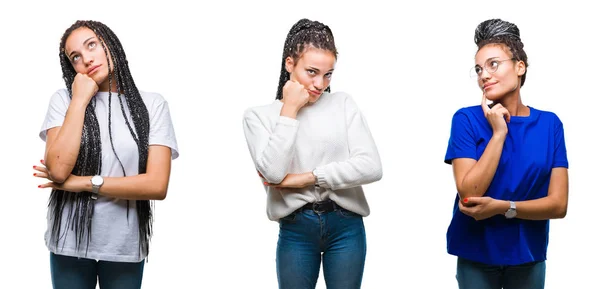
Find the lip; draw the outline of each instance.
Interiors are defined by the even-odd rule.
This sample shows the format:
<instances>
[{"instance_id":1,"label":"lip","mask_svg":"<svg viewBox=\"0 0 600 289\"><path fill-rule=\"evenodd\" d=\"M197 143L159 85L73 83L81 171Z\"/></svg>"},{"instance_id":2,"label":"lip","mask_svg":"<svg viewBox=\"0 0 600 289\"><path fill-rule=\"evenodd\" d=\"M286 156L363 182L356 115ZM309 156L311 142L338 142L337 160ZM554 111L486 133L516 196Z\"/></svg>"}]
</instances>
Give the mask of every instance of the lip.
<instances>
[{"instance_id":1,"label":"lip","mask_svg":"<svg viewBox=\"0 0 600 289\"><path fill-rule=\"evenodd\" d=\"M309 94L310 93L313 95L318 96L322 94L321 91L311 90L309 90Z\"/></svg>"},{"instance_id":2,"label":"lip","mask_svg":"<svg viewBox=\"0 0 600 289\"><path fill-rule=\"evenodd\" d=\"M485 90L491 87L496 84L498 83L496 82L492 83L488 83L483 86L484 91Z\"/></svg>"},{"instance_id":3,"label":"lip","mask_svg":"<svg viewBox=\"0 0 600 289\"><path fill-rule=\"evenodd\" d=\"M101 64L94 66L89 69L87 73L89 75L90 75L96 72L101 65L99 65Z\"/></svg>"}]
</instances>

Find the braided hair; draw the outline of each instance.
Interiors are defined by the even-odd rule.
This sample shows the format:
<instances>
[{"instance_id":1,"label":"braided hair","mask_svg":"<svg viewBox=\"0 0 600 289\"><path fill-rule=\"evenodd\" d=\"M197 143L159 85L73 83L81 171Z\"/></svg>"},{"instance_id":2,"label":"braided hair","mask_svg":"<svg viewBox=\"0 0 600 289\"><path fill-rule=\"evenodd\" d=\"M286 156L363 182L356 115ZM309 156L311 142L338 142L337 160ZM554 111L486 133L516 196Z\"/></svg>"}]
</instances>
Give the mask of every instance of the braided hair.
<instances>
[{"instance_id":1,"label":"braided hair","mask_svg":"<svg viewBox=\"0 0 600 289\"><path fill-rule=\"evenodd\" d=\"M285 65L287 57L291 57L295 62L300 58L307 48L311 47L326 50L332 52L337 60L337 51L331 29L326 25L320 22L307 19L301 19L293 25L288 34L285 41L284 46L279 84L277 91L276 99L283 99L283 88L285 84L290 78L290 74L286 69ZM330 92L330 88L328 86L325 91Z\"/></svg>"},{"instance_id":2,"label":"braided hair","mask_svg":"<svg viewBox=\"0 0 600 289\"><path fill-rule=\"evenodd\" d=\"M124 118L132 137L137 145L139 157L138 173L145 173L148 156L149 122L149 115L146 107L131 75L125 53L119 40L112 30L102 23L95 21L77 21L65 31L61 39L59 50L59 57L64 80L70 96L72 98L72 85L77 74L65 52L65 42L74 30L83 27L88 28L94 32L98 38L107 57L109 73L108 79L109 83L108 125L111 146L125 177L125 169L115 150L112 137L111 108L112 95L111 89L115 84L118 91L117 95ZM94 212L94 203L91 192L72 193L67 191L54 189L50 195L49 206L53 216L53 224L51 232L51 240L58 246L59 239L70 229L75 231L76 239L76 248L79 249L84 237L87 241L86 252L91 238L92 217ZM98 120L95 111L96 104L94 97L85 110L85 114L79 153L71 174L81 176L100 175L102 166L102 153L101 137ZM149 200L136 200L136 206L139 229L139 253L148 255L150 239L152 235L152 207ZM133 123L133 127L127 117L123 101L126 102ZM61 221L64 213L68 213L66 227L61 228ZM109 54L115 67L110 68ZM67 204L70 211L64 211ZM129 209L129 199L126 205Z\"/></svg>"},{"instance_id":3,"label":"braided hair","mask_svg":"<svg viewBox=\"0 0 600 289\"><path fill-rule=\"evenodd\" d=\"M524 45L521 40L519 28L515 24L499 19L490 19L479 24L476 29L474 39L479 51L483 47L489 44L500 44L505 46L517 61L523 61L526 67L528 67L527 56L524 50ZM527 69L522 76L520 86L523 87L526 77Z\"/></svg>"}]
</instances>

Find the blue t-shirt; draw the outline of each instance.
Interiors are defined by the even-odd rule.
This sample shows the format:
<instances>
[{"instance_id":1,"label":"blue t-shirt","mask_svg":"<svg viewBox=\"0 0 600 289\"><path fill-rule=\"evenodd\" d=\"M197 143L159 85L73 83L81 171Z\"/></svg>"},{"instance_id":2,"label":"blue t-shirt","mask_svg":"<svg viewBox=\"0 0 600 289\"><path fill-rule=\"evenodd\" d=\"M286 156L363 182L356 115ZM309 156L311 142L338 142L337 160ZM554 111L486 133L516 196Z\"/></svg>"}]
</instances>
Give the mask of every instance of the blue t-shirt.
<instances>
[{"instance_id":1,"label":"blue t-shirt","mask_svg":"<svg viewBox=\"0 0 600 289\"><path fill-rule=\"evenodd\" d=\"M558 167L568 168L568 164L562 122L554 113L538 110L530 107L530 116L511 116L500 160L495 174L485 196L501 200L520 201L536 199L547 196L552 168ZM474 261L492 265L516 265L536 261L546 261L549 231L549 220L539 220L507 219L501 214L479 221L461 212L458 207L459 198L458 193L454 203L453 217L447 232L447 249L449 254ZM493 134L492 129L485 116L480 105L459 109L453 116L450 137L444 163L450 164L454 158L468 158L479 160Z\"/></svg>"}]
</instances>

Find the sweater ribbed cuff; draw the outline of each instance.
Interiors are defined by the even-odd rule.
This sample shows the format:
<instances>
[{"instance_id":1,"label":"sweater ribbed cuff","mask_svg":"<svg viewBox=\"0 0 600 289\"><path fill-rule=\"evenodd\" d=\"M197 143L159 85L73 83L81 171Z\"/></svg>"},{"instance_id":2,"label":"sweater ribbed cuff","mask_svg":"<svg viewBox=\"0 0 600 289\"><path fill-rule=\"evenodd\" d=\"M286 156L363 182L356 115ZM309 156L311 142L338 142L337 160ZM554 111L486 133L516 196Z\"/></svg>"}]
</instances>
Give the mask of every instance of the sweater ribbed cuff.
<instances>
[{"instance_id":1,"label":"sweater ribbed cuff","mask_svg":"<svg viewBox=\"0 0 600 289\"><path fill-rule=\"evenodd\" d=\"M296 127L299 125L299 121L295 119L284 116L280 116L278 122L284 125Z\"/></svg>"},{"instance_id":2,"label":"sweater ribbed cuff","mask_svg":"<svg viewBox=\"0 0 600 289\"><path fill-rule=\"evenodd\" d=\"M315 169L317 170L313 171L317 178L317 184L322 188L330 188L326 181L326 177L324 168L320 167L318 168Z\"/></svg>"}]
</instances>

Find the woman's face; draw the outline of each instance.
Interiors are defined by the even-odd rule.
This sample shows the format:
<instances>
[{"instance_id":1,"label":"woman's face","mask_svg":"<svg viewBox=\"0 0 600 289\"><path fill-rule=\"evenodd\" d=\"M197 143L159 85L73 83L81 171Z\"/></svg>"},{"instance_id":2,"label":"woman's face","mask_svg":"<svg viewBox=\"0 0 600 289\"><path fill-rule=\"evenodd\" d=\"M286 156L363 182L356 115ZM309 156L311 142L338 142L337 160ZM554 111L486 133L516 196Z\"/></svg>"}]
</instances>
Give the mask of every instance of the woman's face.
<instances>
[{"instance_id":1,"label":"woman's face","mask_svg":"<svg viewBox=\"0 0 600 289\"><path fill-rule=\"evenodd\" d=\"M308 47L295 62L291 57L286 57L286 69L290 74L290 80L295 81L303 85L309 93L309 102L313 103L317 101L326 88L329 86L336 61L335 55L331 52L326 50Z\"/></svg>"},{"instance_id":2,"label":"woman's face","mask_svg":"<svg viewBox=\"0 0 600 289\"><path fill-rule=\"evenodd\" d=\"M93 79L98 84L100 91L108 91L108 86L109 66L107 61L107 56L97 35L90 29L86 27L81 27L74 30L68 37L65 43L64 52L69 59L73 67L77 73L84 74ZM110 67L113 68L112 58L110 61Z\"/></svg>"},{"instance_id":3,"label":"woman's face","mask_svg":"<svg viewBox=\"0 0 600 289\"><path fill-rule=\"evenodd\" d=\"M508 94L516 90L520 87L520 82L519 77L525 73L525 64L521 61L513 61L511 55L503 44L488 44L481 48L477 53L475 59L475 67L478 74L478 85L483 90L486 95L487 99L494 101L498 101Z\"/></svg>"}]
</instances>

